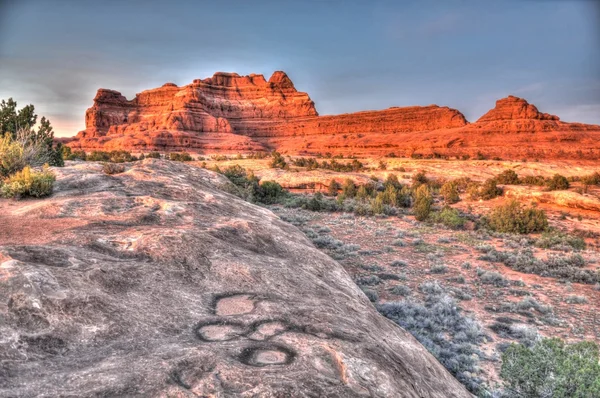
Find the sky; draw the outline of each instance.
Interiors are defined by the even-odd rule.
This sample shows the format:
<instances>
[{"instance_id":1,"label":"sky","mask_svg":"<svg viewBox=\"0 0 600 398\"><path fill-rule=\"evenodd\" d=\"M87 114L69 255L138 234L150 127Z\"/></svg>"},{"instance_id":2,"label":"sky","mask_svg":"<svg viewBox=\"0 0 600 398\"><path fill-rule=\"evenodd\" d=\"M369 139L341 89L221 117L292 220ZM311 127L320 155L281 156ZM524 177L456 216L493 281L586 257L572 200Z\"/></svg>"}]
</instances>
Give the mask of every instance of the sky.
<instances>
[{"instance_id":1,"label":"sky","mask_svg":"<svg viewBox=\"0 0 600 398\"><path fill-rule=\"evenodd\" d=\"M275 70L283 70L289 75L298 90L308 92L321 115L403 106L436 104L458 109L472 122L494 106L496 100L511 94L527 99L542 111L558 115L562 120L600 124L600 2L592 0L484 0L406 1L384 0L223 1L0 0L0 99L14 98L20 106L33 103L38 114L50 118L57 136L70 136L85 128L84 111L92 105L97 88L117 89L130 100L139 92L170 82L185 86L194 79L212 76L214 72L263 73L267 79Z\"/></svg>"}]
</instances>

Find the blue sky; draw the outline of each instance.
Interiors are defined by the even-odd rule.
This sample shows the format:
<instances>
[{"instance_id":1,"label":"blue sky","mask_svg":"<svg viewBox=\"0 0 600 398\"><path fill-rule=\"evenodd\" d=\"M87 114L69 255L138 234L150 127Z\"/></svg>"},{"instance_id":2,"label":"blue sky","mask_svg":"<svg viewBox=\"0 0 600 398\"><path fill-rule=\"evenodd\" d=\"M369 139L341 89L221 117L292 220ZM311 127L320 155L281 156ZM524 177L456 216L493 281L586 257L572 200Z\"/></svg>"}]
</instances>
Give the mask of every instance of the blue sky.
<instances>
[{"instance_id":1,"label":"blue sky","mask_svg":"<svg viewBox=\"0 0 600 398\"><path fill-rule=\"evenodd\" d=\"M286 70L298 89L309 93L321 115L400 106L439 104L459 109L473 122L494 105L495 100L511 94L523 97L543 111L559 115L564 120L600 124L600 9L597 1L559 0L369 1L349 0L259 1L137 1L0 0L0 98L14 97L21 106L33 102L39 114L50 118L58 135L69 136L84 128L84 114L99 87L119 90L130 99L138 92L170 82L183 86L196 78L205 78L217 71L264 74L268 78L274 70Z\"/></svg>"}]
</instances>

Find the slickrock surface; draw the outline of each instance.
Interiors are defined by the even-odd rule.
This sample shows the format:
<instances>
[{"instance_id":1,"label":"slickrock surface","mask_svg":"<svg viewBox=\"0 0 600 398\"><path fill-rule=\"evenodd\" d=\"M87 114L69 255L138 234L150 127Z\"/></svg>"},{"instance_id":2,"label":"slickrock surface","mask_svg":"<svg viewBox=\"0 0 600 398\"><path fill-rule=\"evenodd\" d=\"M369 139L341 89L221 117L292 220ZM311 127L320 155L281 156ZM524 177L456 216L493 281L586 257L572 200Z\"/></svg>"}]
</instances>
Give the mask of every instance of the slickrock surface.
<instances>
[{"instance_id":1,"label":"slickrock surface","mask_svg":"<svg viewBox=\"0 0 600 398\"><path fill-rule=\"evenodd\" d=\"M128 165L124 174L103 175L100 163L80 163L57 169L56 193L44 200L0 201L0 397L174 396L181 397L469 397L469 393L410 335L380 316L338 263L316 249L297 228L283 222L271 212L231 196L220 189L228 183L215 173L180 163L150 160Z\"/></svg>"}]
</instances>

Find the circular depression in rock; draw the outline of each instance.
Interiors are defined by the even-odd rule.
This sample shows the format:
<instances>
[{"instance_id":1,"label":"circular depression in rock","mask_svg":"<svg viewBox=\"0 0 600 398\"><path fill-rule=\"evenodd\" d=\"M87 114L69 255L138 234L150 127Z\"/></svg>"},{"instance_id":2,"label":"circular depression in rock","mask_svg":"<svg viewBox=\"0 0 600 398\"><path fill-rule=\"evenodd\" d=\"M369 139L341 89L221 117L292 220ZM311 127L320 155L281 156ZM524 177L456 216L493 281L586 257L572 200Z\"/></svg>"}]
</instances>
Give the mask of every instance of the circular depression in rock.
<instances>
[{"instance_id":1,"label":"circular depression in rock","mask_svg":"<svg viewBox=\"0 0 600 398\"><path fill-rule=\"evenodd\" d=\"M210 323L200 324L195 329L196 336L201 340L209 342L224 341L232 340L246 333L246 329L243 324L239 323L225 322L212 322Z\"/></svg>"},{"instance_id":2,"label":"circular depression in rock","mask_svg":"<svg viewBox=\"0 0 600 398\"><path fill-rule=\"evenodd\" d=\"M254 332L247 336L254 340L267 340L272 337L277 335L287 330L289 326L279 321L264 321L253 325Z\"/></svg>"},{"instance_id":3,"label":"circular depression in rock","mask_svg":"<svg viewBox=\"0 0 600 398\"><path fill-rule=\"evenodd\" d=\"M251 295L247 294L238 294L240 295L235 295L218 298L215 303L214 308L215 314L221 316L238 315L250 313L254 310L256 304Z\"/></svg>"},{"instance_id":4,"label":"circular depression in rock","mask_svg":"<svg viewBox=\"0 0 600 398\"><path fill-rule=\"evenodd\" d=\"M259 367L285 365L292 363L297 354L294 351L286 346L273 344L267 345L252 346L245 348L239 356L239 360L243 363L250 366Z\"/></svg>"}]
</instances>

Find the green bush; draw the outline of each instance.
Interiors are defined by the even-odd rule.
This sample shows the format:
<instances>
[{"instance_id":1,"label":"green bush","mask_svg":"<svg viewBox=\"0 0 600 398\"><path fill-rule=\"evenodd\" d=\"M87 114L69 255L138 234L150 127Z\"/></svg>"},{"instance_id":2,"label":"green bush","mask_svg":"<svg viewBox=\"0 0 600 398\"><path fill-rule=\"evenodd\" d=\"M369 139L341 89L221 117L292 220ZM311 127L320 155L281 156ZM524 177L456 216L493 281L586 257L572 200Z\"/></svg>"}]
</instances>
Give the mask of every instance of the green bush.
<instances>
[{"instance_id":1,"label":"green bush","mask_svg":"<svg viewBox=\"0 0 600 398\"><path fill-rule=\"evenodd\" d=\"M558 231L548 231L543 233L541 237L536 240L535 246L546 249L560 249L563 247L569 247L576 250L583 250L587 247L584 239L578 236L569 235Z\"/></svg>"},{"instance_id":2,"label":"green bush","mask_svg":"<svg viewBox=\"0 0 600 398\"><path fill-rule=\"evenodd\" d=\"M370 196L366 186L364 185L360 185L356 193L356 199L359 200L363 201L367 199Z\"/></svg>"},{"instance_id":3,"label":"green bush","mask_svg":"<svg viewBox=\"0 0 600 398\"><path fill-rule=\"evenodd\" d=\"M384 202L384 193L380 192L371 202L371 209L374 214L383 214L385 209Z\"/></svg>"},{"instance_id":4,"label":"green bush","mask_svg":"<svg viewBox=\"0 0 600 398\"><path fill-rule=\"evenodd\" d=\"M148 158L157 159L159 159L161 158L161 154L158 152L154 151L149 153L145 156Z\"/></svg>"},{"instance_id":5,"label":"green bush","mask_svg":"<svg viewBox=\"0 0 600 398\"><path fill-rule=\"evenodd\" d=\"M346 179L342 187L342 191L343 195L347 198L351 198L355 197L357 189L355 183L350 179Z\"/></svg>"},{"instance_id":6,"label":"green bush","mask_svg":"<svg viewBox=\"0 0 600 398\"><path fill-rule=\"evenodd\" d=\"M538 186L542 186L546 185L546 180L544 177L540 176L527 176L522 179L522 183L526 185Z\"/></svg>"},{"instance_id":7,"label":"green bush","mask_svg":"<svg viewBox=\"0 0 600 398\"><path fill-rule=\"evenodd\" d=\"M530 348L520 344L511 344L502 355L502 365L500 375L505 385L505 396L512 398L534 398L541 397L564 398L583 398L600 397L600 375L599 352L597 344L593 342L582 342L571 344L565 344L561 339L543 339Z\"/></svg>"},{"instance_id":8,"label":"green bush","mask_svg":"<svg viewBox=\"0 0 600 398\"><path fill-rule=\"evenodd\" d=\"M255 193L254 197L255 201L266 204L271 204L278 203L282 197L286 197L287 193L281 185L274 181L266 181L261 183L258 190Z\"/></svg>"},{"instance_id":9,"label":"green bush","mask_svg":"<svg viewBox=\"0 0 600 398\"><path fill-rule=\"evenodd\" d=\"M427 184L429 181L424 170L419 171L413 175L412 180L412 185L413 189L415 189L419 186L425 184Z\"/></svg>"},{"instance_id":10,"label":"green bush","mask_svg":"<svg viewBox=\"0 0 600 398\"><path fill-rule=\"evenodd\" d=\"M287 167L287 163L283 157L279 152L273 151L271 155L273 159L270 163L270 167L273 168L279 168L284 169Z\"/></svg>"},{"instance_id":11,"label":"green bush","mask_svg":"<svg viewBox=\"0 0 600 398\"><path fill-rule=\"evenodd\" d=\"M466 220L465 218L461 216L459 211L450 207L445 206L441 211L432 213L431 216L432 221L442 224L449 228L454 229L460 229L464 227Z\"/></svg>"},{"instance_id":12,"label":"green bush","mask_svg":"<svg viewBox=\"0 0 600 398\"><path fill-rule=\"evenodd\" d=\"M428 218L432 208L433 200L431 193L427 185L422 184L416 189L415 194L415 200L413 208L413 211L417 220L422 221L426 220Z\"/></svg>"},{"instance_id":13,"label":"green bush","mask_svg":"<svg viewBox=\"0 0 600 398\"><path fill-rule=\"evenodd\" d=\"M117 174L121 173L125 171L125 169L124 165L113 163L104 163L102 169L104 173L110 175Z\"/></svg>"},{"instance_id":14,"label":"green bush","mask_svg":"<svg viewBox=\"0 0 600 398\"><path fill-rule=\"evenodd\" d=\"M5 179L0 188L0 194L2 197L19 199L26 196L39 197L50 195L53 189L53 185L55 178L54 174L49 170L46 164L41 171L32 170L30 166L25 166L22 170L17 172Z\"/></svg>"},{"instance_id":15,"label":"green bush","mask_svg":"<svg viewBox=\"0 0 600 398\"><path fill-rule=\"evenodd\" d=\"M86 161L91 161L110 162L117 163L130 162L138 159L129 152L121 150L116 150L108 152L104 151L94 151L86 156Z\"/></svg>"},{"instance_id":16,"label":"green bush","mask_svg":"<svg viewBox=\"0 0 600 398\"><path fill-rule=\"evenodd\" d=\"M46 164L58 166L64 165L62 158L62 147L58 156L51 147L47 143L47 138L40 138L30 131L21 129L17 133L16 138L11 134L0 135L0 178L9 176L21 170L27 166L36 167L40 167Z\"/></svg>"},{"instance_id":17,"label":"green bush","mask_svg":"<svg viewBox=\"0 0 600 398\"><path fill-rule=\"evenodd\" d=\"M394 174L389 174L386 179L384 185L386 188L390 186L392 186L397 189L401 189L402 188L402 184L399 182L398 177Z\"/></svg>"},{"instance_id":18,"label":"green bush","mask_svg":"<svg viewBox=\"0 0 600 398\"><path fill-rule=\"evenodd\" d=\"M596 172L592 174L581 177L581 181L583 185L600 185L600 173Z\"/></svg>"},{"instance_id":19,"label":"green bush","mask_svg":"<svg viewBox=\"0 0 600 398\"><path fill-rule=\"evenodd\" d=\"M192 161L193 159L190 154L186 152L181 152L183 153L170 153L168 158L172 161L176 161L185 162Z\"/></svg>"},{"instance_id":20,"label":"green bush","mask_svg":"<svg viewBox=\"0 0 600 398\"><path fill-rule=\"evenodd\" d=\"M539 210L533 207L527 208L523 208L517 201L513 200L506 204L496 207L487 218L487 223L494 231L508 233L520 233L524 234L528 233L541 232L548 228L548 223L546 215L543 210Z\"/></svg>"},{"instance_id":21,"label":"green bush","mask_svg":"<svg viewBox=\"0 0 600 398\"><path fill-rule=\"evenodd\" d=\"M341 185L334 179L332 179L328 187L328 195L331 196L337 196L338 192L341 188Z\"/></svg>"},{"instance_id":22,"label":"green bush","mask_svg":"<svg viewBox=\"0 0 600 398\"><path fill-rule=\"evenodd\" d=\"M443 198L446 204L452 204L456 203L460 200L458 188L458 184L453 181L448 181L442 185L440 190L440 194Z\"/></svg>"},{"instance_id":23,"label":"green bush","mask_svg":"<svg viewBox=\"0 0 600 398\"><path fill-rule=\"evenodd\" d=\"M62 149L62 153L63 159L68 160L83 160L83 161L87 160L87 156L85 152L86 151L80 150L74 151L73 152L71 148L67 146L63 146Z\"/></svg>"},{"instance_id":24,"label":"green bush","mask_svg":"<svg viewBox=\"0 0 600 398\"><path fill-rule=\"evenodd\" d=\"M64 161L62 156L63 148L61 143L54 145L54 133L50 121L44 117L37 121L38 116L33 105L28 105L17 111L17 102L10 98L0 102L0 139L7 137L11 139L0 145L0 162L4 160L16 167L10 167L9 171L0 169L0 177L5 177L17 171L21 170L26 166L39 167L47 163L51 166L64 166ZM2 146L6 145L10 146L10 142L16 142L21 148L20 153L12 151L4 153ZM13 157L10 159L3 159L5 155ZM33 130L36 125L38 130Z\"/></svg>"},{"instance_id":25,"label":"green bush","mask_svg":"<svg viewBox=\"0 0 600 398\"><path fill-rule=\"evenodd\" d=\"M222 171L218 169L216 170L226 177L237 187L237 191L233 193L248 201L255 203L271 204L280 203L283 199L288 198L289 194L279 183L272 181L266 181L261 184L259 179L253 173L249 173L242 167L238 165L233 165Z\"/></svg>"},{"instance_id":26,"label":"green bush","mask_svg":"<svg viewBox=\"0 0 600 398\"><path fill-rule=\"evenodd\" d=\"M479 198L485 200L489 200L502 195L503 192L501 188L497 187L496 179L489 179L484 182L479 191Z\"/></svg>"},{"instance_id":27,"label":"green bush","mask_svg":"<svg viewBox=\"0 0 600 398\"><path fill-rule=\"evenodd\" d=\"M559 174L555 174L551 179L547 181L546 185L548 190L565 190L569 189L570 184L567 178Z\"/></svg>"},{"instance_id":28,"label":"green bush","mask_svg":"<svg viewBox=\"0 0 600 398\"><path fill-rule=\"evenodd\" d=\"M518 185L520 182L519 178L517 174L514 170L510 169L508 169L499 174L495 177L496 181L500 184L514 185Z\"/></svg>"}]
</instances>

